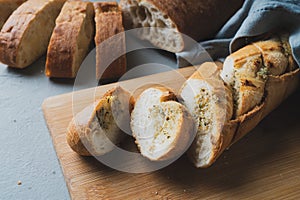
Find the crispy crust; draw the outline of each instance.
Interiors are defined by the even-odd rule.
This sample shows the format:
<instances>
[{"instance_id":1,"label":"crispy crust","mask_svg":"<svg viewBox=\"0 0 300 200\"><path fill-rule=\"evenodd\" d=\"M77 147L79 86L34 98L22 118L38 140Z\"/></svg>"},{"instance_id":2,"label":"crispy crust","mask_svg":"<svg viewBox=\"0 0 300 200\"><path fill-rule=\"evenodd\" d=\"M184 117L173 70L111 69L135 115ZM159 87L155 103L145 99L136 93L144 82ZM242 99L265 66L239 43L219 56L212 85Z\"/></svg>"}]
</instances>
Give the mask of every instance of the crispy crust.
<instances>
[{"instance_id":1,"label":"crispy crust","mask_svg":"<svg viewBox=\"0 0 300 200\"><path fill-rule=\"evenodd\" d=\"M115 79L121 77L126 71L126 59L125 52L126 54L125 36L123 24L122 13L120 8L116 2L95 2L94 5L95 12L96 32L95 40L96 48L96 78L99 80Z\"/></svg>"},{"instance_id":2,"label":"crispy crust","mask_svg":"<svg viewBox=\"0 0 300 200\"><path fill-rule=\"evenodd\" d=\"M24 68L28 66L45 53L50 39L51 34L55 24L54 22L62 7L65 1L66 0L31 0L22 4L9 18L4 25L0 33L0 61L12 67L20 68ZM44 23L48 23L46 27ZM43 29L39 28L43 25Z\"/></svg>"},{"instance_id":3,"label":"crispy crust","mask_svg":"<svg viewBox=\"0 0 300 200\"><path fill-rule=\"evenodd\" d=\"M288 70L292 70L295 66L291 58L291 51L286 39L282 38L282 42L278 37L273 37L272 39L256 42L246 46L227 57L224 63L224 67L222 73L221 72L223 78L226 83L230 84L234 91L235 103L236 106L235 111L235 116L238 117L252 110L255 106L260 104L266 91L266 88L265 84L269 74L271 76L278 76L284 74Z\"/></svg>"},{"instance_id":4,"label":"crispy crust","mask_svg":"<svg viewBox=\"0 0 300 200\"><path fill-rule=\"evenodd\" d=\"M6 20L7 20L14 10L16 10L20 5L26 1L27 0L0 0L0 31Z\"/></svg>"},{"instance_id":5,"label":"crispy crust","mask_svg":"<svg viewBox=\"0 0 300 200\"><path fill-rule=\"evenodd\" d=\"M164 16L165 16L171 20L175 26L174 28L179 32L187 35L191 37L197 41L209 39L209 38L213 37L226 21L242 6L243 0L234 0L224 1L212 0L208 1L190 0L189 1L175 0L170 1L168 0L142 0L153 6ZM121 4L125 12L124 13L126 24L131 24L130 19L126 10L124 9L132 2L129 0L121 0ZM184 43L181 48L176 50L176 52L181 52L184 48ZM163 48L163 45L158 47Z\"/></svg>"},{"instance_id":6,"label":"crispy crust","mask_svg":"<svg viewBox=\"0 0 300 200\"><path fill-rule=\"evenodd\" d=\"M263 101L256 106L251 110L245 114L242 115L237 118L229 120L226 122L220 131L220 135L217 139L214 145L214 149L211 149L212 153L212 158L208 164L204 166L199 165L197 161L194 156L190 156L191 160L197 167L201 167L203 168L211 166L220 155L228 148L242 138L252 130L272 111L277 107L291 94L296 90L299 85L300 75L300 69L293 70L295 71L284 73L286 74L275 76L269 75L265 84L265 87ZM213 67L207 67L206 70L203 67L202 73L194 73L189 79L203 79L203 75L209 76L213 76L215 74ZM210 112L218 112L214 110ZM192 155L190 151L188 155ZM189 149L193 151L193 149Z\"/></svg>"},{"instance_id":7,"label":"crispy crust","mask_svg":"<svg viewBox=\"0 0 300 200\"><path fill-rule=\"evenodd\" d=\"M279 76L269 76L266 85L266 89L265 98L263 102L252 110L244 115L241 116L234 120L230 120L226 125L223 130L224 134L232 133L234 136L231 141L227 139L228 142L223 144L221 151L217 152L216 157L219 157L224 150L239 140L252 130L272 111L276 108L291 94L296 90L299 85L300 75L300 69L297 69L292 72Z\"/></svg>"},{"instance_id":8,"label":"crispy crust","mask_svg":"<svg viewBox=\"0 0 300 200\"><path fill-rule=\"evenodd\" d=\"M94 24L93 20L94 14L92 3L88 2L76 1L68 1L64 5L60 14L56 20L56 25L53 32L48 48L47 58L46 65L46 76L50 77L63 78L73 78L75 77L80 66L88 52L94 35Z\"/></svg>"},{"instance_id":9,"label":"crispy crust","mask_svg":"<svg viewBox=\"0 0 300 200\"><path fill-rule=\"evenodd\" d=\"M91 130L89 127L96 115L98 110L100 110L103 105L104 101L106 101L106 97L110 97L111 96L115 93L125 93L130 94L124 90L120 87L116 87L106 92L101 99L97 100L96 102L90 105L85 108L74 117L70 123L67 130L66 138L69 145L74 151L80 155L85 156L97 155L96 154L93 146L89 145L90 149L88 151L84 144L86 144L90 141L89 136ZM131 112L133 108L134 104L134 99L131 97L129 100L129 112ZM111 133L109 134L113 134L115 133Z\"/></svg>"}]
</instances>

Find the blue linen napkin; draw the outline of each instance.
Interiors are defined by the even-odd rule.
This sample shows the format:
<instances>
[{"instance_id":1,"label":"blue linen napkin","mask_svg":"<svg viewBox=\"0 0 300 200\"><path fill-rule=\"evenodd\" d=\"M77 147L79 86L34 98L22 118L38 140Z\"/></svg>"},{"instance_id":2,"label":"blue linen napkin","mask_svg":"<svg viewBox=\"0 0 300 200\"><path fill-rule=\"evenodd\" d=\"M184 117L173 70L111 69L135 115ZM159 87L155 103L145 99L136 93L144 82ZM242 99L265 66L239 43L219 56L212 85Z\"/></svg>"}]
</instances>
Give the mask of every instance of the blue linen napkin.
<instances>
[{"instance_id":1,"label":"blue linen napkin","mask_svg":"<svg viewBox=\"0 0 300 200\"><path fill-rule=\"evenodd\" d=\"M188 50L176 54L179 68L192 64L200 64L206 61L212 61L207 55L207 52L214 60L224 58L233 52L245 45L252 38L271 32L271 31L284 29L290 35L289 40L294 58L300 67L300 0L246 0L241 8L222 28L213 40L205 41L200 42Z\"/></svg>"}]
</instances>

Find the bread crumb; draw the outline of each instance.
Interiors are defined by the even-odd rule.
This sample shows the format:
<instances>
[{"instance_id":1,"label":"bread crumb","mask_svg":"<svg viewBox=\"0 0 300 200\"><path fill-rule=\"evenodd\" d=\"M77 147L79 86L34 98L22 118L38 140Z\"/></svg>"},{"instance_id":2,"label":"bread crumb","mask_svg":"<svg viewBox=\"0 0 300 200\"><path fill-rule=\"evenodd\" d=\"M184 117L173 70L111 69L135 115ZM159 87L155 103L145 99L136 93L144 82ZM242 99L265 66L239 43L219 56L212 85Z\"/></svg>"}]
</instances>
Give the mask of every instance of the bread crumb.
<instances>
[{"instance_id":1,"label":"bread crumb","mask_svg":"<svg viewBox=\"0 0 300 200\"><path fill-rule=\"evenodd\" d=\"M186 189L184 189L183 191L185 194L186 190Z\"/></svg>"},{"instance_id":2,"label":"bread crumb","mask_svg":"<svg viewBox=\"0 0 300 200\"><path fill-rule=\"evenodd\" d=\"M156 190L155 195L158 195L158 192Z\"/></svg>"},{"instance_id":3,"label":"bread crumb","mask_svg":"<svg viewBox=\"0 0 300 200\"><path fill-rule=\"evenodd\" d=\"M20 179L17 183L17 185L22 185L22 181L21 183Z\"/></svg>"}]
</instances>

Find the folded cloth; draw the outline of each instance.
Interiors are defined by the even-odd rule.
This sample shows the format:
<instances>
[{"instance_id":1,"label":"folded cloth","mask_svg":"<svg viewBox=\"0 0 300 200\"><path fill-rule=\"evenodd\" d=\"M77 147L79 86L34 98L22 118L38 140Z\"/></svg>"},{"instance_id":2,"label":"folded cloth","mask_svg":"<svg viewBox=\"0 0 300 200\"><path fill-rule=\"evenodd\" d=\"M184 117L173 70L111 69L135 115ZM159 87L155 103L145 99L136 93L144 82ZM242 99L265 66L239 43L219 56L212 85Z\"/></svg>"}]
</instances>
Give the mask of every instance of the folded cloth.
<instances>
[{"instance_id":1,"label":"folded cloth","mask_svg":"<svg viewBox=\"0 0 300 200\"><path fill-rule=\"evenodd\" d=\"M289 41L292 48L292 53L299 67L300 65L300 0L245 0L245 1L242 7L222 28L213 40L205 41L200 42L183 52L177 54L178 67L184 67L191 64L196 65L208 61L225 58L226 56L244 46L256 37L269 33L275 30L284 30L290 34Z\"/></svg>"}]
</instances>

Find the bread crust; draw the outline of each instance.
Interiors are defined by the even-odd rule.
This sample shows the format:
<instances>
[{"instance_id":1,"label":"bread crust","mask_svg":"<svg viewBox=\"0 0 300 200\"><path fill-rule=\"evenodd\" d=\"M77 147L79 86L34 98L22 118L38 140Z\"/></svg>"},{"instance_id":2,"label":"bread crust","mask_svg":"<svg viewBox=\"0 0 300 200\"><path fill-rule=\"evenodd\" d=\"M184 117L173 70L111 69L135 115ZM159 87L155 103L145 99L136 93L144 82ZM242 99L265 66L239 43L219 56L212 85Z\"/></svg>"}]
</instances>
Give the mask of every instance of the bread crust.
<instances>
[{"instance_id":1,"label":"bread crust","mask_svg":"<svg viewBox=\"0 0 300 200\"><path fill-rule=\"evenodd\" d=\"M191 160L195 165L197 167L205 168L211 166L223 152L246 135L258 125L269 113L275 109L291 94L296 90L300 82L300 70L298 68L290 72L287 72L281 75L268 75L262 91L263 95L262 100L258 103L248 112L237 117L228 118L220 128L219 133L215 135L215 141L211 149L211 158L205 165L197 159L197 150L200 144L194 143L188 153ZM217 75L218 70L214 63L206 63L195 72L189 79L206 80L207 84L212 84L213 94L217 95L218 91L215 91L218 85L209 80L204 77L212 77ZM230 105L233 106L231 100L227 99L230 110ZM212 112L223 113L220 111L214 110L210 110L207 112ZM248 95L252 96L258 95L254 93ZM179 93L180 95L182 92L183 87ZM249 55L249 51L242 50L248 53ZM281 71L285 70L283 67ZM198 71L202 68L201 72ZM240 57L243 57L242 53ZM243 64L239 66L245 65Z\"/></svg>"},{"instance_id":2,"label":"bread crust","mask_svg":"<svg viewBox=\"0 0 300 200\"><path fill-rule=\"evenodd\" d=\"M90 48L94 35L94 20L93 22L94 13L93 4L90 2L75 1L67 1L63 7L61 12L56 20L56 25L52 34L48 48L46 64L46 69L45 73L47 77L64 78L74 78Z\"/></svg>"},{"instance_id":3,"label":"bread crust","mask_svg":"<svg viewBox=\"0 0 300 200\"><path fill-rule=\"evenodd\" d=\"M268 40L256 42L246 46L227 57L224 63L223 71L220 73L225 82L233 88L235 105L235 117L238 117L250 111L257 105L261 103L265 90L265 85L268 75L273 76L279 76L290 70L294 70L295 66L292 60L290 47L286 39L280 40L280 37L274 37Z\"/></svg>"},{"instance_id":4,"label":"bread crust","mask_svg":"<svg viewBox=\"0 0 300 200\"><path fill-rule=\"evenodd\" d=\"M22 4L9 18L4 25L0 33L0 61L5 64L9 65L10 67L21 68L25 68L31 64L46 52L50 37L55 24L55 19L59 13L61 8L66 0L31 0ZM41 29L41 25L43 28ZM47 25L46 27L45 22Z\"/></svg>"},{"instance_id":5,"label":"bread crust","mask_svg":"<svg viewBox=\"0 0 300 200\"><path fill-rule=\"evenodd\" d=\"M299 85L300 77L300 68L293 71L279 76L269 76L266 85L266 91L264 99L262 103L258 105L250 111L236 119L231 120L225 124L222 134L225 142L222 144L220 149L215 155L216 158L220 156L224 150L228 148L233 144L237 142L257 126L263 119L283 102L287 98L296 90ZM210 165L214 163L212 162Z\"/></svg>"},{"instance_id":6,"label":"bread crust","mask_svg":"<svg viewBox=\"0 0 300 200\"><path fill-rule=\"evenodd\" d=\"M95 38L96 50L96 76L97 80L107 80L116 79L122 76L126 71L126 53L125 34L124 30L123 23L122 13L120 8L116 2L95 2L94 5L95 12L96 34Z\"/></svg>"},{"instance_id":7,"label":"bread crust","mask_svg":"<svg viewBox=\"0 0 300 200\"><path fill-rule=\"evenodd\" d=\"M15 10L23 3L27 0L0 0L0 30L6 21L12 13Z\"/></svg>"}]
</instances>

